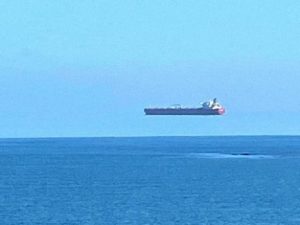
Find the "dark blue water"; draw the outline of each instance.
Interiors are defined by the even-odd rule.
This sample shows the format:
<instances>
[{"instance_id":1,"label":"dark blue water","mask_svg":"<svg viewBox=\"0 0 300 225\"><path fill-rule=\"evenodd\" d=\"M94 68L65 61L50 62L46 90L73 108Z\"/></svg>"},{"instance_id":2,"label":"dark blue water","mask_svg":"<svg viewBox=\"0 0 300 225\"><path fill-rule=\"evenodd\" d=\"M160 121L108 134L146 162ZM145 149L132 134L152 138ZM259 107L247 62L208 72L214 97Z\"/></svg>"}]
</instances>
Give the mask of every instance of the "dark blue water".
<instances>
[{"instance_id":1,"label":"dark blue water","mask_svg":"<svg viewBox=\"0 0 300 225\"><path fill-rule=\"evenodd\" d=\"M283 224L300 225L300 137L162 137L158 138L92 138L60 139L0 139L0 224L101 224L105 225L126 224L192 224L196 225L201 224L217 225L232 224L240 225L247 224Z\"/></svg>"}]
</instances>

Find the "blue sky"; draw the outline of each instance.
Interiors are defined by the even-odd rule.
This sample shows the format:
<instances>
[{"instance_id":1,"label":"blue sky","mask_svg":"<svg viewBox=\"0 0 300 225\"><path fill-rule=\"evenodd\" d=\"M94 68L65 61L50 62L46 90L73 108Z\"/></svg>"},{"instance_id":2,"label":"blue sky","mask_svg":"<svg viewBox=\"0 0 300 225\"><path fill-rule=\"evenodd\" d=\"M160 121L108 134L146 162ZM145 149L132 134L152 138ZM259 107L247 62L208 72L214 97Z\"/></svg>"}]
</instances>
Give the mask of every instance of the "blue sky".
<instances>
[{"instance_id":1,"label":"blue sky","mask_svg":"<svg viewBox=\"0 0 300 225\"><path fill-rule=\"evenodd\" d=\"M145 1L70 1L66 0L54 1L0 1L0 73L0 100L1 104L0 117L0 137L99 136L183 135L237 135L300 134L300 95L299 91L300 77L300 1L268 1L264 0L238 1L229 0L219 1ZM217 96L227 110L226 116L218 117L144 117L143 108L150 105L170 105L176 103L196 107L200 102Z\"/></svg>"}]
</instances>

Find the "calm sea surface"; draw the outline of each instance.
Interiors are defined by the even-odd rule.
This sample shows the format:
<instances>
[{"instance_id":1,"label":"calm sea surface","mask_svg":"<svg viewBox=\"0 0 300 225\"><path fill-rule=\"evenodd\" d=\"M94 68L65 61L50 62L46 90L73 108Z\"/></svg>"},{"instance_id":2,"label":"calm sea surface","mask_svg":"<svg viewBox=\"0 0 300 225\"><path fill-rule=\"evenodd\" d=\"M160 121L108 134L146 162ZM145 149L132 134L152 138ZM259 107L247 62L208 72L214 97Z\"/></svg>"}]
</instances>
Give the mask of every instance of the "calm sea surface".
<instances>
[{"instance_id":1,"label":"calm sea surface","mask_svg":"<svg viewBox=\"0 0 300 225\"><path fill-rule=\"evenodd\" d=\"M234 224L238 225L251 224L255 225L280 224L300 225L300 137L160 137L156 138L95 138L39 139L0 139L0 224L96 224L111 225L126 224L197 225L205 224L214 225Z\"/></svg>"}]
</instances>

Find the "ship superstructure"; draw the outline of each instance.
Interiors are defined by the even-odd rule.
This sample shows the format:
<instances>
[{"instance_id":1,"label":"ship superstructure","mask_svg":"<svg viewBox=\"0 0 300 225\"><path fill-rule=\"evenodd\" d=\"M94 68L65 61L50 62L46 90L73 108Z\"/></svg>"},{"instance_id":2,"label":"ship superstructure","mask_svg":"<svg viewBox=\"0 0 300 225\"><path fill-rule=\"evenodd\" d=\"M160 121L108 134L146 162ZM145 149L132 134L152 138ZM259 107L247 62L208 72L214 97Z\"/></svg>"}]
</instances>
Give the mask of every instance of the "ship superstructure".
<instances>
[{"instance_id":1,"label":"ship superstructure","mask_svg":"<svg viewBox=\"0 0 300 225\"><path fill-rule=\"evenodd\" d=\"M179 104L175 105L165 108L145 108L144 111L146 115L221 115L225 113L225 110L223 106L222 107L220 103L218 103L216 97L215 99L202 103L201 107L192 108L186 107L181 107Z\"/></svg>"}]
</instances>

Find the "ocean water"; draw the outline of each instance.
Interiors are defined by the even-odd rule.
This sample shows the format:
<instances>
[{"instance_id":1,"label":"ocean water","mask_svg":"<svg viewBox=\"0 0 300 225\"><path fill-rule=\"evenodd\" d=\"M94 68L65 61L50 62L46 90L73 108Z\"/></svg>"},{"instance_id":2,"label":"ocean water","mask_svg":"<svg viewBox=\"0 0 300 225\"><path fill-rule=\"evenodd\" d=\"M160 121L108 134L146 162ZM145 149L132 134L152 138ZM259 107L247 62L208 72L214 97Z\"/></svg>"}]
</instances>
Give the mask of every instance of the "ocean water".
<instances>
[{"instance_id":1,"label":"ocean water","mask_svg":"<svg viewBox=\"0 0 300 225\"><path fill-rule=\"evenodd\" d=\"M119 224L142 225L150 224L173 225L222 225L226 224L247 225L287 224L300 225L300 137L284 136L268 136L264 137L170 137L136 138L88 138L44 139L0 139L0 224L92 224L115 225Z\"/></svg>"}]
</instances>

